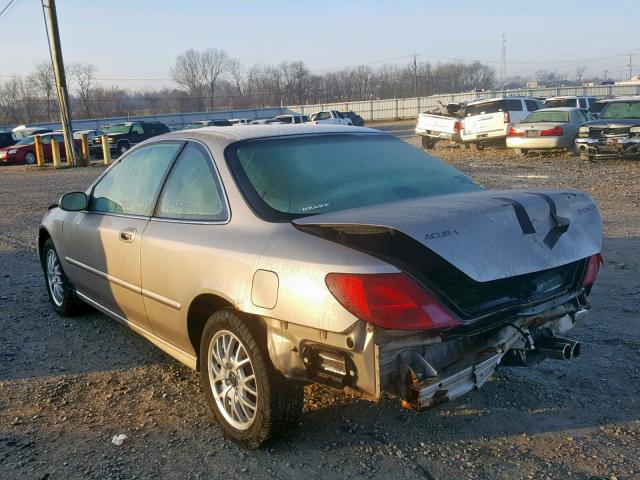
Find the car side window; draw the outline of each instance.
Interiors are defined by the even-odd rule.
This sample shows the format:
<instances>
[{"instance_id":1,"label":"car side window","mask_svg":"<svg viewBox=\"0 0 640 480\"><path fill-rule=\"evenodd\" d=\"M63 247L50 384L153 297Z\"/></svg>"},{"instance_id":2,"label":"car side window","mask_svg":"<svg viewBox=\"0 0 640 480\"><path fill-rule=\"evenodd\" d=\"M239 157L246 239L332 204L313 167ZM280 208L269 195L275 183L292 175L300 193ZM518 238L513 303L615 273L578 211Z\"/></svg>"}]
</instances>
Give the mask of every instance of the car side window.
<instances>
[{"instance_id":1,"label":"car side window","mask_svg":"<svg viewBox=\"0 0 640 480\"><path fill-rule=\"evenodd\" d=\"M538 103L536 101L532 100L525 100L525 104L528 111L532 112L537 110L540 108Z\"/></svg>"},{"instance_id":2,"label":"car side window","mask_svg":"<svg viewBox=\"0 0 640 480\"><path fill-rule=\"evenodd\" d=\"M520 99L507 99L506 102L506 110L511 111L521 111L523 110L522 105L522 103Z\"/></svg>"},{"instance_id":3,"label":"car side window","mask_svg":"<svg viewBox=\"0 0 640 480\"><path fill-rule=\"evenodd\" d=\"M587 108L587 103L585 98L579 98L579 107L582 108Z\"/></svg>"},{"instance_id":4,"label":"car side window","mask_svg":"<svg viewBox=\"0 0 640 480\"><path fill-rule=\"evenodd\" d=\"M179 142L163 142L145 146L135 150L118 161L105 175L93 189L89 202L89 210L93 212L151 216L155 200L165 174L183 144Z\"/></svg>"},{"instance_id":5,"label":"car side window","mask_svg":"<svg viewBox=\"0 0 640 480\"><path fill-rule=\"evenodd\" d=\"M318 120L324 120L331 119L331 116L330 112L321 112L317 114L315 119Z\"/></svg>"},{"instance_id":6,"label":"car side window","mask_svg":"<svg viewBox=\"0 0 640 480\"><path fill-rule=\"evenodd\" d=\"M140 134L144 134L144 130L141 124L134 124L131 129L131 133Z\"/></svg>"},{"instance_id":7,"label":"car side window","mask_svg":"<svg viewBox=\"0 0 640 480\"><path fill-rule=\"evenodd\" d=\"M218 180L210 157L203 147L194 143L189 143L185 148L176 162L168 177L159 199L154 216L160 218L201 221L224 221L229 217L223 198L222 188Z\"/></svg>"}]
</instances>

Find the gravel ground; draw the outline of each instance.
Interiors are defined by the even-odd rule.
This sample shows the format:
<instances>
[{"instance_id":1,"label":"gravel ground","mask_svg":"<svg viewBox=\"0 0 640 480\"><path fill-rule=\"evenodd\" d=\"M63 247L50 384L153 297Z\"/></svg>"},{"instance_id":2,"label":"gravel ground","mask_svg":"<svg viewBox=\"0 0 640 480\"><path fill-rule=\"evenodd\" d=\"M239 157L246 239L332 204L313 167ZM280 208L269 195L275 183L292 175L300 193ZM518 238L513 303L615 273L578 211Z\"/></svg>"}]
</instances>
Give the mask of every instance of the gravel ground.
<instances>
[{"instance_id":1,"label":"gravel ground","mask_svg":"<svg viewBox=\"0 0 640 480\"><path fill-rule=\"evenodd\" d=\"M320 387L307 387L304 413L299 428L271 448L250 453L223 439L200 393L197 376L127 329L94 311L73 319L60 318L50 309L33 246L37 226L47 205L65 191L83 188L102 171L100 166L58 171L17 166L0 168L0 424L0 479L159 478L191 479L260 477L340 479L344 478L515 479L627 479L640 478L640 257L640 162L606 161L589 164L567 155L518 157L493 148L479 153L439 146L434 152L489 188L572 187L592 192L601 207L605 228L605 268L592 294L593 312L571 335L584 343L581 358L570 362L547 361L529 369L501 368L484 389L420 415L402 409L393 398L374 404ZM417 145L408 122L381 127ZM129 437L120 447L111 443L112 436L124 433Z\"/></svg>"}]
</instances>

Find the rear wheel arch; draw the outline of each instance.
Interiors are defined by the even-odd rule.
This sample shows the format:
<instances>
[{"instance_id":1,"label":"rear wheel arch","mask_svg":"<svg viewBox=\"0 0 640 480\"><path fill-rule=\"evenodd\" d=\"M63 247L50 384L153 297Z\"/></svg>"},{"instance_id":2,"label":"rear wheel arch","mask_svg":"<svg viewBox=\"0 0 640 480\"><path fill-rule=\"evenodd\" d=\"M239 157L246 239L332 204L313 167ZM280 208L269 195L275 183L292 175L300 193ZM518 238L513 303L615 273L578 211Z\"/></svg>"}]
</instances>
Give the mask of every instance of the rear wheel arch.
<instances>
[{"instance_id":1,"label":"rear wheel arch","mask_svg":"<svg viewBox=\"0 0 640 480\"><path fill-rule=\"evenodd\" d=\"M201 338L206 324L211 315L220 310L227 309L237 311L234 305L227 299L221 296L211 293L204 293L195 297L189 306L187 317L187 329L190 342L194 350L198 356L197 368L199 371L199 355ZM259 317L251 315L245 316L256 320L251 327L258 335L262 337L263 327L263 323Z\"/></svg>"}]
</instances>

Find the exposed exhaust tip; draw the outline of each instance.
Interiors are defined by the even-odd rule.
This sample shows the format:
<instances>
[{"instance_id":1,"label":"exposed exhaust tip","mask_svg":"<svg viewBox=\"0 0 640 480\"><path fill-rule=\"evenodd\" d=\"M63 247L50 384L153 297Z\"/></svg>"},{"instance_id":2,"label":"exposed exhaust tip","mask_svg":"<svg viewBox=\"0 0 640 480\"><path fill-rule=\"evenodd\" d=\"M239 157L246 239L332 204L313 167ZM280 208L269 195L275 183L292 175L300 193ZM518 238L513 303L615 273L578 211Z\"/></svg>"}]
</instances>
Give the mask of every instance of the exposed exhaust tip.
<instances>
[{"instance_id":1,"label":"exposed exhaust tip","mask_svg":"<svg viewBox=\"0 0 640 480\"><path fill-rule=\"evenodd\" d=\"M578 342L576 342L573 346L571 353L572 358L576 358L576 357L580 356L581 350L581 344Z\"/></svg>"}]
</instances>

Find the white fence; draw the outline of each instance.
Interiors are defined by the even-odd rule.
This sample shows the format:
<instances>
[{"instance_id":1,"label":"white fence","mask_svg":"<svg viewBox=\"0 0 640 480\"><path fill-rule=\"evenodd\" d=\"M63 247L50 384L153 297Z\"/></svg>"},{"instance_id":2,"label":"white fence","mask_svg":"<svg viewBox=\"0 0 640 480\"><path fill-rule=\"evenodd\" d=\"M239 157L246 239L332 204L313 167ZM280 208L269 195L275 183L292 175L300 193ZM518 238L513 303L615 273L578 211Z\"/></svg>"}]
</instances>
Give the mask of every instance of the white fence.
<instances>
[{"instance_id":1,"label":"white fence","mask_svg":"<svg viewBox=\"0 0 640 480\"><path fill-rule=\"evenodd\" d=\"M74 130L97 129L103 125L138 120L163 122L172 129L179 129L196 120L234 118L260 119L269 118L282 113L297 113L310 115L316 112L330 109L344 111L351 110L362 116L365 121L404 119L413 119L422 111L439 106L438 102L446 103L483 98L493 98L501 96L522 96L545 97L564 95L583 95L599 97L631 95L640 95L640 84L636 85L616 85L585 87L562 87L492 91L436 95L424 97L344 102L309 105L288 106L206 112L195 112L175 114L155 115L74 120L73 125ZM42 123L30 125L56 129L61 128L59 123Z\"/></svg>"}]
</instances>

